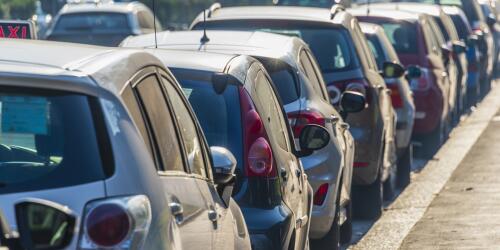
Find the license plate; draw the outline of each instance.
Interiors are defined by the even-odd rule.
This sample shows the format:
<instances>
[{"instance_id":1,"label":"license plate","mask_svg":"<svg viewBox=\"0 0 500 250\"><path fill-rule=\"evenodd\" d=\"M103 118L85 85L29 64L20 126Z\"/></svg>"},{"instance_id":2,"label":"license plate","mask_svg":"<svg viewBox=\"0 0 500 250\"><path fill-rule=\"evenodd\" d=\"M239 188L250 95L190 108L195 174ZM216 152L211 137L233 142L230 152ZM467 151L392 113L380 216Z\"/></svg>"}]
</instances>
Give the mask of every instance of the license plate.
<instances>
[{"instance_id":1,"label":"license plate","mask_svg":"<svg viewBox=\"0 0 500 250\"><path fill-rule=\"evenodd\" d=\"M34 30L34 26L32 22L28 21L16 21L4 20L0 20L0 38L27 39L36 39L36 34Z\"/></svg>"}]
</instances>

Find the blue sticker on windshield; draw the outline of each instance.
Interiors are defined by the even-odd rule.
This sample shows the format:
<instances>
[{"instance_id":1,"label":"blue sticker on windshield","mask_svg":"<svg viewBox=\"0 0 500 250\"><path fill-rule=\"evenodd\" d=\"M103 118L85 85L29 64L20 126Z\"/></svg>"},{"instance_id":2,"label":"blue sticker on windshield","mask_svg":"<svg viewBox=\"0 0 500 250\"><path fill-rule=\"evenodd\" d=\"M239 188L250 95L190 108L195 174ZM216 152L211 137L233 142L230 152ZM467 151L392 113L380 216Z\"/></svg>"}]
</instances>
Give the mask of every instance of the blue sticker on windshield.
<instances>
[{"instance_id":1,"label":"blue sticker on windshield","mask_svg":"<svg viewBox=\"0 0 500 250\"><path fill-rule=\"evenodd\" d=\"M46 135L48 132L48 109L49 107L47 98L23 96L4 96L0 98L1 106L1 127L3 133L16 133L25 134Z\"/></svg>"}]
</instances>

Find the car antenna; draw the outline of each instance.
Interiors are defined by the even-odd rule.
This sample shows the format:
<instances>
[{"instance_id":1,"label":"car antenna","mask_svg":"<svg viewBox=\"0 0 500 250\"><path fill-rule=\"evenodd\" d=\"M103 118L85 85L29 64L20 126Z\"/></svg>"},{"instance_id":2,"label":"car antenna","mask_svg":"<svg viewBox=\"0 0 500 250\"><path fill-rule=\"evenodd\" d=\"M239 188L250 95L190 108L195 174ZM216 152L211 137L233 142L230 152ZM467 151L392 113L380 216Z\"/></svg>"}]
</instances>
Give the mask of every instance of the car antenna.
<instances>
[{"instance_id":1,"label":"car antenna","mask_svg":"<svg viewBox=\"0 0 500 250\"><path fill-rule=\"evenodd\" d=\"M371 0L367 0L367 16L371 15L370 14L370 8Z\"/></svg>"},{"instance_id":2,"label":"car antenna","mask_svg":"<svg viewBox=\"0 0 500 250\"><path fill-rule=\"evenodd\" d=\"M155 49L159 48L158 47L157 38L157 34L156 17L156 1L154 0L152 1L153 7L153 15L154 35L155 45Z\"/></svg>"},{"instance_id":3,"label":"car antenna","mask_svg":"<svg viewBox=\"0 0 500 250\"><path fill-rule=\"evenodd\" d=\"M201 39L200 40L201 43L203 44L209 42L210 40L207 35L206 32L206 9L204 9L203 12L203 35Z\"/></svg>"}]
</instances>

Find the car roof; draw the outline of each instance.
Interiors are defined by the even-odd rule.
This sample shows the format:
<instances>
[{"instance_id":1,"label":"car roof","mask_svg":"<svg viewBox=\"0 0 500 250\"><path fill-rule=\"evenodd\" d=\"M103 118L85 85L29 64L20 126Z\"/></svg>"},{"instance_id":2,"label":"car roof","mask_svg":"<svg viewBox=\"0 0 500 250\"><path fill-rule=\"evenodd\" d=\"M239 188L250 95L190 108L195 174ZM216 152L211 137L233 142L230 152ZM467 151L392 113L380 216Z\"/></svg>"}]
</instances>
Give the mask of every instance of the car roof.
<instances>
[{"instance_id":1,"label":"car roof","mask_svg":"<svg viewBox=\"0 0 500 250\"><path fill-rule=\"evenodd\" d=\"M125 84L136 72L145 67L153 65L162 66L163 64L154 56L144 51L138 50L113 48L55 42L32 40L10 39L0 39L0 46L3 50L0 54L0 75L6 75L20 77L26 77L59 79L64 78L70 84L82 84L91 87L99 86L115 93L119 93Z\"/></svg>"},{"instance_id":2,"label":"car roof","mask_svg":"<svg viewBox=\"0 0 500 250\"><path fill-rule=\"evenodd\" d=\"M100 3L96 4L92 3L76 3L72 4L72 3L67 4L61 9L59 13L60 15L67 14L77 13L100 12L123 13L129 13L133 12L138 9L148 9L144 4L137 2L108 2L106 3Z\"/></svg>"},{"instance_id":3,"label":"car roof","mask_svg":"<svg viewBox=\"0 0 500 250\"><path fill-rule=\"evenodd\" d=\"M307 46L301 39L294 37L265 32L255 31L228 31L210 30L206 32L209 41L202 44L200 40L203 35L203 31L197 30L192 31L162 32L157 34L158 48L169 49L201 50L199 51L208 50L212 52L247 55L277 59L281 59L287 57L293 57L294 60L297 56L289 53L299 46ZM132 36L126 39L121 46L134 47L154 47L154 34L148 34L139 36Z\"/></svg>"},{"instance_id":4,"label":"car roof","mask_svg":"<svg viewBox=\"0 0 500 250\"><path fill-rule=\"evenodd\" d=\"M382 9L390 9L407 11L412 12L424 13L433 16L437 16L441 15L442 12L441 5L423 3L403 2L398 2L396 3L375 3L370 5L371 8Z\"/></svg>"},{"instance_id":5,"label":"car roof","mask_svg":"<svg viewBox=\"0 0 500 250\"><path fill-rule=\"evenodd\" d=\"M373 7L375 4L371 5L368 12L367 5L362 5L358 7L348 9L348 12L355 16L378 17L388 18L396 20L401 20L413 22L419 20L420 13L411 12L402 10L392 9L379 8Z\"/></svg>"},{"instance_id":6,"label":"car roof","mask_svg":"<svg viewBox=\"0 0 500 250\"><path fill-rule=\"evenodd\" d=\"M337 23L341 24L346 16L346 11L341 11L336 14L332 20L331 17L331 9L312 7L288 6L245 6L243 7L229 7L219 8L210 12L210 15L207 16L207 21L213 20L252 19L291 20ZM203 11L193 22L193 24L203 21Z\"/></svg>"},{"instance_id":7,"label":"car roof","mask_svg":"<svg viewBox=\"0 0 500 250\"><path fill-rule=\"evenodd\" d=\"M214 53L202 51L173 50L166 49L148 49L147 51L151 53L161 60L167 67L172 68L177 68L199 70L201 71L218 72L220 73L225 71L229 63L236 55L233 55Z\"/></svg>"},{"instance_id":8,"label":"car roof","mask_svg":"<svg viewBox=\"0 0 500 250\"><path fill-rule=\"evenodd\" d=\"M442 8L444 12L450 15L465 15L465 14L461 8L457 6L447 5L443 5Z\"/></svg>"}]
</instances>

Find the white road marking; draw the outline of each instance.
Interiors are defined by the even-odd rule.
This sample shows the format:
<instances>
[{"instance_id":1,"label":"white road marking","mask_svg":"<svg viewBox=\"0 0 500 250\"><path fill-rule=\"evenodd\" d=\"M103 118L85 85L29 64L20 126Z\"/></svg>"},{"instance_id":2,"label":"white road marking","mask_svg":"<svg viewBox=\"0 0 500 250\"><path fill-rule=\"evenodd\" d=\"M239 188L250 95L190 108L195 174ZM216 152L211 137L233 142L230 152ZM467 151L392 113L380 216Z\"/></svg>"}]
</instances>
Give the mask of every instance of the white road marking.
<instances>
[{"instance_id":1,"label":"white road marking","mask_svg":"<svg viewBox=\"0 0 500 250\"><path fill-rule=\"evenodd\" d=\"M448 141L439 151L427 164L411 183L390 206L388 206L382 217L377 221L360 241L347 249L398 249L406 236L423 215L434 198L441 190L455 169L461 162L493 118L500 107L500 86L493 84L491 91L481 104L479 104L477 110L457 127L453 130Z\"/></svg>"}]
</instances>

